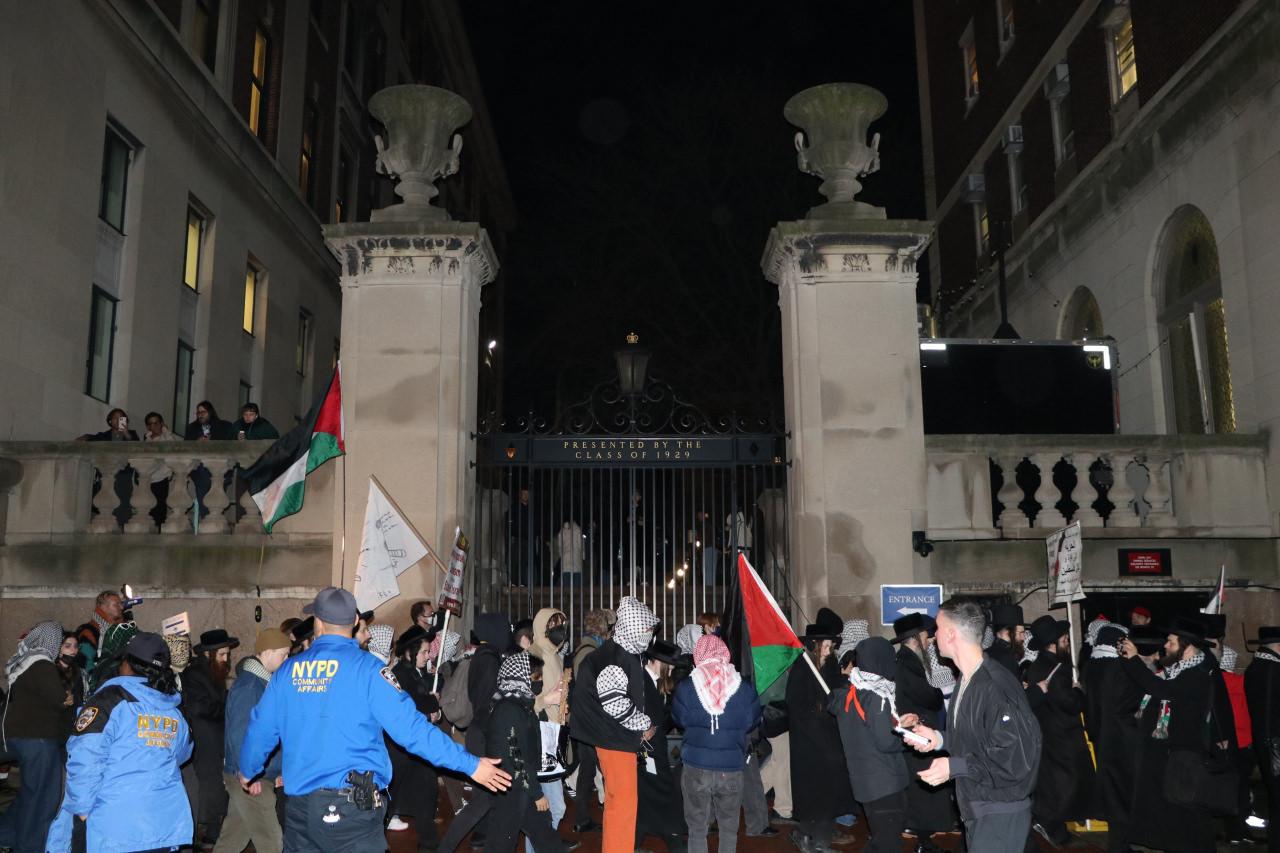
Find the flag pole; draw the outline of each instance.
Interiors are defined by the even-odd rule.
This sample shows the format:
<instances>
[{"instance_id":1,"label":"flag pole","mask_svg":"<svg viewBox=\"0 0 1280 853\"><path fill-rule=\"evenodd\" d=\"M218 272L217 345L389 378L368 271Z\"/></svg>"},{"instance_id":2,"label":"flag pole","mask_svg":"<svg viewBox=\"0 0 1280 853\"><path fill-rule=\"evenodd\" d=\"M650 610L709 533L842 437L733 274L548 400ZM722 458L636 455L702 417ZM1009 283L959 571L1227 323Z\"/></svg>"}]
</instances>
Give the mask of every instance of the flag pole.
<instances>
[{"instance_id":1,"label":"flag pole","mask_svg":"<svg viewBox=\"0 0 1280 853\"><path fill-rule=\"evenodd\" d=\"M807 651L802 651L802 656L808 665L814 676L826 694L830 694L830 689L824 680L811 657ZM834 654L834 649L832 653Z\"/></svg>"},{"instance_id":2,"label":"flag pole","mask_svg":"<svg viewBox=\"0 0 1280 853\"><path fill-rule=\"evenodd\" d=\"M441 669L447 640L447 635L451 611L446 608L446 613L440 633L441 642L436 663L432 693L438 693L438 689Z\"/></svg>"}]
</instances>

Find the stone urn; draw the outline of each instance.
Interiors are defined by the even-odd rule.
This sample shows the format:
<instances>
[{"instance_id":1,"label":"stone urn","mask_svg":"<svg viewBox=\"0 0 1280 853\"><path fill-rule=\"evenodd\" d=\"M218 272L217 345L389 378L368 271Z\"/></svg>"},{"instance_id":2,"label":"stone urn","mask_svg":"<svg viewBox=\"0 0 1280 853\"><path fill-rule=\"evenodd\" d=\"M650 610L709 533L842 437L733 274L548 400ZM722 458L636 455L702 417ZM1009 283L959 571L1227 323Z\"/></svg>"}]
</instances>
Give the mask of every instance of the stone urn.
<instances>
[{"instance_id":1,"label":"stone urn","mask_svg":"<svg viewBox=\"0 0 1280 853\"><path fill-rule=\"evenodd\" d=\"M879 169L879 133L867 144L868 126L887 111L887 100L882 93L871 87L854 83L829 83L803 90L788 100L783 110L785 119L802 129L795 137L798 165L801 171L823 178L819 191L828 199L828 203L809 209L808 219L885 219L885 209L853 200L862 187L859 179Z\"/></svg>"},{"instance_id":2,"label":"stone urn","mask_svg":"<svg viewBox=\"0 0 1280 853\"><path fill-rule=\"evenodd\" d=\"M398 179L395 191L404 201L371 212L371 221L448 220L448 211L431 205L431 199L439 194L433 182L458 172L462 142L461 136L453 132L472 119L472 109L466 100L451 91L427 85L399 85L377 91L369 101L369 111L385 128L387 139L375 135L377 151L376 171Z\"/></svg>"}]
</instances>

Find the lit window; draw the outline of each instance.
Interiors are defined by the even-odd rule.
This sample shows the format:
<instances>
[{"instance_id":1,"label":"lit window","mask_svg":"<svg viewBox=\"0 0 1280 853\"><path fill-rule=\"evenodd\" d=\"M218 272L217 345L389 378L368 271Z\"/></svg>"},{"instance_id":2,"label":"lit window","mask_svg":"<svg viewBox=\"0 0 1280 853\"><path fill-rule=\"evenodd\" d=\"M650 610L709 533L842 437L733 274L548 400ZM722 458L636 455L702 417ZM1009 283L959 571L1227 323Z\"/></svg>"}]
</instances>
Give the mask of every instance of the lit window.
<instances>
[{"instance_id":1,"label":"lit window","mask_svg":"<svg viewBox=\"0 0 1280 853\"><path fill-rule=\"evenodd\" d=\"M1110 46L1112 97L1113 103L1121 100L1135 87L1138 78L1132 18L1125 7L1116 7L1124 12L1122 18L1108 29L1108 37Z\"/></svg>"},{"instance_id":2,"label":"lit window","mask_svg":"<svg viewBox=\"0 0 1280 853\"><path fill-rule=\"evenodd\" d=\"M266 32L260 27L255 30L250 81L250 99L248 121L250 129L258 138L265 138L266 130L266 75L269 58L270 42Z\"/></svg>"},{"instance_id":3,"label":"lit window","mask_svg":"<svg viewBox=\"0 0 1280 853\"><path fill-rule=\"evenodd\" d=\"M123 138L110 127L106 130L101 178L99 212L99 217L118 231L123 232L123 225L129 166L133 149Z\"/></svg>"},{"instance_id":4,"label":"lit window","mask_svg":"<svg viewBox=\"0 0 1280 853\"><path fill-rule=\"evenodd\" d=\"M198 290L200 261L205 223L204 218L193 208L189 207L186 227L183 281L186 286L193 290Z\"/></svg>"},{"instance_id":5,"label":"lit window","mask_svg":"<svg viewBox=\"0 0 1280 853\"><path fill-rule=\"evenodd\" d=\"M1014 41L1015 31L1014 5L1013 0L997 0L997 6L1000 51L1001 57L1005 54Z\"/></svg>"},{"instance_id":6,"label":"lit window","mask_svg":"<svg viewBox=\"0 0 1280 853\"><path fill-rule=\"evenodd\" d=\"M174 409L172 422L176 431L182 432L179 427L188 421L191 411L192 381L194 365L194 349L180 340L177 347L177 356L175 376L175 386Z\"/></svg>"},{"instance_id":7,"label":"lit window","mask_svg":"<svg viewBox=\"0 0 1280 853\"><path fill-rule=\"evenodd\" d=\"M984 258L990 254L990 223L988 211L985 202L980 201L973 204L975 233L975 246L978 257Z\"/></svg>"},{"instance_id":8,"label":"lit window","mask_svg":"<svg viewBox=\"0 0 1280 853\"><path fill-rule=\"evenodd\" d=\"M316 141L319 134L319 118L317 106L314 101L308 100L304 106L304 116L300 162L299 185L302 194L309 204L314 202L316 180L314 170Z\"/></svg>"},{"instance_id":9,"label":"lit window","mask_svg":"<svg viewBox=\"0 0 1280 853\"><path fill-rule=\"evenodd\" d=\"M259 271L253 265L249 265L246 270L244 292L243 315L243 330L251 336L255 331L255 313L257 286Z\"/></svg>"},{"instance_id":10,"label":"lit window","mask_svg":"<svg viewBox=\"0 0 1280 853\"><path fill-rule=\"evenodd\" d=\"M971 20L960 42L963 64L966 103L970 105L978 98L980 87L980 81L976 48L973 32L973 24Z\"/></svg>"},{"instance_id":11,"label":"lit window","mask_svg":"<svg viewBox=\"0 0 1280 853\"><path fill-rule=\"evenodd\" d=\"M95 285L92 291L91 310L85 393L103 402L108 401L110 387L117 301Z\"/></svg>"},{"instance_id":12,"label":"lit window","mask_svg":"<svg viewBox=\"0 0 1280 853\"><path fill-rule=\"evenodd\" d=\"M295 359L295 367L299 376L306 376L308 372L310 353L312 317L306 310L299 311Z\"/></svg>"},{"instance_id":13,"label":"lit window","mask_svg":"<svg viewBox=\"0 0 1280 853\"><path fill-rule=\"evenodd\" d=\"M192 50L210 71L214 71L216 62L219 0L196 0L194 20L192 32Z\"/></svg>"}]
</instances>

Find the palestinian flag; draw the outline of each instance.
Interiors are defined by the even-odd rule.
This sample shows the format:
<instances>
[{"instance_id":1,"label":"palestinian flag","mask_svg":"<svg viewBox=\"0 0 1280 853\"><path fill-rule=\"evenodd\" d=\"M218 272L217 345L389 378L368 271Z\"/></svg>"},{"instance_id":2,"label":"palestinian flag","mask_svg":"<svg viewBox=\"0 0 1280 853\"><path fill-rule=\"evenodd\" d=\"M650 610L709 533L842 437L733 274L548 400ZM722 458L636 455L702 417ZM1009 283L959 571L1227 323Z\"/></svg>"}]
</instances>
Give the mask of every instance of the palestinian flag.
<instances>
[{"instance_id":1,"label":"palestinian flag","mask_svg":"<svg viewBox=\"0 0 1280 853\"><path fill-rule=\"evenodd\" d=\"M730 599L725 621L731 651L744 679L753 683L757 693L763 695L787 671L803 651L803 647L776 601L744 554L739 553L735 590Z\"/></svg>"},{"instance_id":2,"label":"palestinian flag","mask_svg":"<svg viewBox=\"0 0 1280 853\"><path fill-rule=\"evenodd\" d=\"M241 474L242 488L250 493L261 512L264 530L269 533L278 521L299 511L303 507L306 477L327 461L345 453L344 431L341 401L340 368L336 368L325 394L303 421L279 439L251 466Z\"/></svg>"}]
</instances>

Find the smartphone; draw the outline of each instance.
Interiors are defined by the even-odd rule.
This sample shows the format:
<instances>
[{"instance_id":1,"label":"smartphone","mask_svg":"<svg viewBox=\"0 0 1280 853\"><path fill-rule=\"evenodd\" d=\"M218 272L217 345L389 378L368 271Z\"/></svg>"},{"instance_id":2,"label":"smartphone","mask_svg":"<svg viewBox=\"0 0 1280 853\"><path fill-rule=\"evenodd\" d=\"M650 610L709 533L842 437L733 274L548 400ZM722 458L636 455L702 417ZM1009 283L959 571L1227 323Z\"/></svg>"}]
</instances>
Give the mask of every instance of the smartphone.
<instances>
[{"instance_id":1,"label":"smartphone","mask_svg":"<svg viewBox=\"0 0 1280 853\"><path fill-rule=\"evenodd\" d=\"M908 741L922 745L929 745L930 739L913 731L900 726L895 726L894 731L899 734Z\"/></svg>"},{"instance_id":2,"label":"smartphone","mask_svg":"<svg viewBox=\"0 0 1280 853\"><path fill-rule=\"evenodd\" d=\"M246 434L245 430L240 430L238 433L238 440L246 440Z\"/></svg>"}]
</instances>

